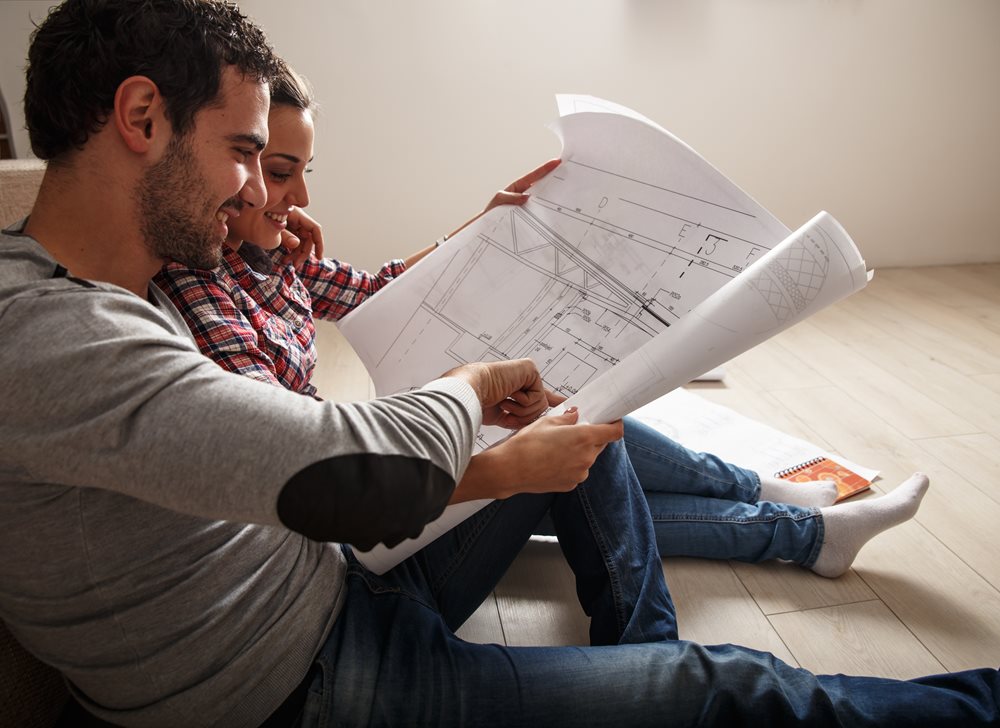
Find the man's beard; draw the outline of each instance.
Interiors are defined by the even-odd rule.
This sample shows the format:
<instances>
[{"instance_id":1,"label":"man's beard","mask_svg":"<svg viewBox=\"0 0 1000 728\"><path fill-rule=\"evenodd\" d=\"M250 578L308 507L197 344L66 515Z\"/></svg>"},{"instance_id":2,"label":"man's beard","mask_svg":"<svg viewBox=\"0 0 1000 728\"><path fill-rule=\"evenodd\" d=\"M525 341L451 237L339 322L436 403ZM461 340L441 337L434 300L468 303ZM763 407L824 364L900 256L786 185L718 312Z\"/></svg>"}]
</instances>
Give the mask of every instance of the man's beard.
<instances>
[{"instance_id":1,"label":"man's beard","mask_svg":"<svg viewBox=\"0 0 1000 728\"><path fill-rule=\"evenodd\" d=\"M141 218L141 231L147 247L158 257L175 261L194 268L209 269L215 268L222 262L222 241L214 227L216 209L213 209L207 182L199 170L189 142L186 138L174 136L169 143L163 158L146 172L137 190L138 201Z\"/></svg>"}]
</instances>

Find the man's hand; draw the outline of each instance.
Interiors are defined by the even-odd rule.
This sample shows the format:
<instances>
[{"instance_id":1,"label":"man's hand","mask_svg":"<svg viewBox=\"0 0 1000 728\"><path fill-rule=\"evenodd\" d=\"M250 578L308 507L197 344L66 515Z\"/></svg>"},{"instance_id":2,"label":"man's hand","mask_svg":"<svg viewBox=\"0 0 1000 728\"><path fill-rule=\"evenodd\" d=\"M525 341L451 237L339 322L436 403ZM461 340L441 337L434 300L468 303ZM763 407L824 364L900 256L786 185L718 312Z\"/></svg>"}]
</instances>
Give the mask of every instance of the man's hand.
<instances>
[{"instance_id":1,"label":"man's hand","mask_svg":"<svg viewBox=\"0 0 1000 728\"><path fill-rule=\"evenodd\" d=\"M565 492L571 490L588 477L590 467L607 444L623 437L623 424L620 420L609 424L577 424L578 412L573 408L559 415L544 417L516 433L508 439L473 457L462 480L452 496L451 503L484 498L505 498L521 492Z\"/></svg>"},{"instance_id":2,"label":"man's hand","mask_svg":"<svg viewBox=\"0 0 1000 728\"><path fill-rule=\"evenodd\" d=\"M531 358L498 362L468 364L449 371L443 375L462 379L470 384L476 392L483 410L483 424L496 425L512 429L520 428L534 421L550 404L551 393L545 390L539 373Z\"/></svg>"}]
</instances>

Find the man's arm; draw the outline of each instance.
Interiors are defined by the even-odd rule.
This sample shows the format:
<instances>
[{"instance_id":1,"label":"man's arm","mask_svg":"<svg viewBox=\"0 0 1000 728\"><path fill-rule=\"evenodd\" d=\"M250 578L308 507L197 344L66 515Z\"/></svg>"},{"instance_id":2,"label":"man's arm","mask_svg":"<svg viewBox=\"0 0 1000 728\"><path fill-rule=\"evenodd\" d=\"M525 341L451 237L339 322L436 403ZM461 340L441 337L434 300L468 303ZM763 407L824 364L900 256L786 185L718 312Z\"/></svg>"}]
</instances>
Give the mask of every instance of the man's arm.
<instances>
[{"instance_id":1,"label":"man's arm","mask_svg":"<svg viewBox=\"0 0 1000 728\"><path fill-rule=\"evenodd\" d=\"M369 544L412 536L441 512L466 467L487 398L461 377L446 377L421 390L369 402L337 405L324 403L225 372L205 357L156 309L131 294L67 285L67 289L25 296L6 306L0 317L0 338L19 345L2 347L0 389L0 469L10 481L106 489L187 514L213 519L286 526L317 539ZM285 492L306 495L297 509ZM383 509L398 505L383 518Z\"/></svg>"}]
</instances>

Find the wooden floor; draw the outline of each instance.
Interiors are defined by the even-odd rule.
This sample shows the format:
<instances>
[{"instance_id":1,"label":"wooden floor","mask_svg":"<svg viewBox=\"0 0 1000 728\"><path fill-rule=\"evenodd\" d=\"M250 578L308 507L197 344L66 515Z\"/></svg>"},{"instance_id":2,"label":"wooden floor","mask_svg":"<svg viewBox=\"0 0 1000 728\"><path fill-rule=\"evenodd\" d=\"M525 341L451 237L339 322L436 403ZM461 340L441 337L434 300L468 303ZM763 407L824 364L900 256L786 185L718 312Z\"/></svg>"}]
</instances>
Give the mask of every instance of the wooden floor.
<instances>
[{"instance_id":1,"label":"wooden floor","mask_svg":"<svg viewBox=\"0 0 1000 728\"><path fill-rule=\"evenodd\" d=\"M681 558L664 560L664 571L678 611L681 637L706 643L734 642L770 651L788 662L819 672L861 673L903 678L944 671L1000 664L1000 264L989 265L879 270L868 288L727 364L724 384L689 386L702 396L883 472L873 490L885 492L916 470L928 473L932 485L915 520L886 532L868 544L846 576L830 581L787 563L752 565ZM459 632L465 639L512 644L587 644L587 621L576 603L571 576L555 543L530 542L488 601ZM358 360L330 325L321 327L318 383L324 396L339 400L371 397L371 385Z\"/></svg>"}]
</instances>

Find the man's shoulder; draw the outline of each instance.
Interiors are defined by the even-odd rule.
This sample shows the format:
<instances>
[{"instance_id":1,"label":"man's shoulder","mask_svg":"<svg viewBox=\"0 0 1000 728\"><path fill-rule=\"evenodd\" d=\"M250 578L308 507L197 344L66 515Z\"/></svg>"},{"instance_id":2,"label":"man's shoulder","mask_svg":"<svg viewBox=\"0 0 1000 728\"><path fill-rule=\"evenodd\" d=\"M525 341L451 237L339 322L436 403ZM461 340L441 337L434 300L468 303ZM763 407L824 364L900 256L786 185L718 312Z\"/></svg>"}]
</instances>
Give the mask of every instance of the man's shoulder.
<instances>
[{"instance_id":1,"label":"man's shoulder","mask_svg":"<svg viewBox=\"0 0 1000 728\"><path fill-rule=\"evenodd\" d=\"M23 222L0 231L0 288L5 288L21 282L45 280L52 277L57 265L39 244L30 237L20 232Z\"/></svg>"},{"instance_id":2,"label":"man's shoulder","mask_svg":"<svg viewBox=\"0 0 1000 728\"><path fill-rule=\"evenodd\" d=\"M37 327L49 327L85 321L98 325L112 324L127 328L130 321L141 319L164 328L170 333L186 334L186 328L176 322L159 302L154 306L122 288L108 284L101 284L75 277L53 259L43 247L30 237L9 228L0 233L0 322L9 323L11 319L30 321ZM30 310L30 316L12 316L11 311Z\"/></svg>"},{"instance_id":3,"label":"man's shoulder","mask_svg":"<svg viewBox=\"0 0 1000 728\"><path fill-rule=\"evenodd\" d=\"M26 301L63 293L75 293L81 289L96 288L94 284L74 277L56 263L40 245L30 237L8 229L0 233L0 317L9 306L19 301Z\"/></svg>"}]
</instances>

